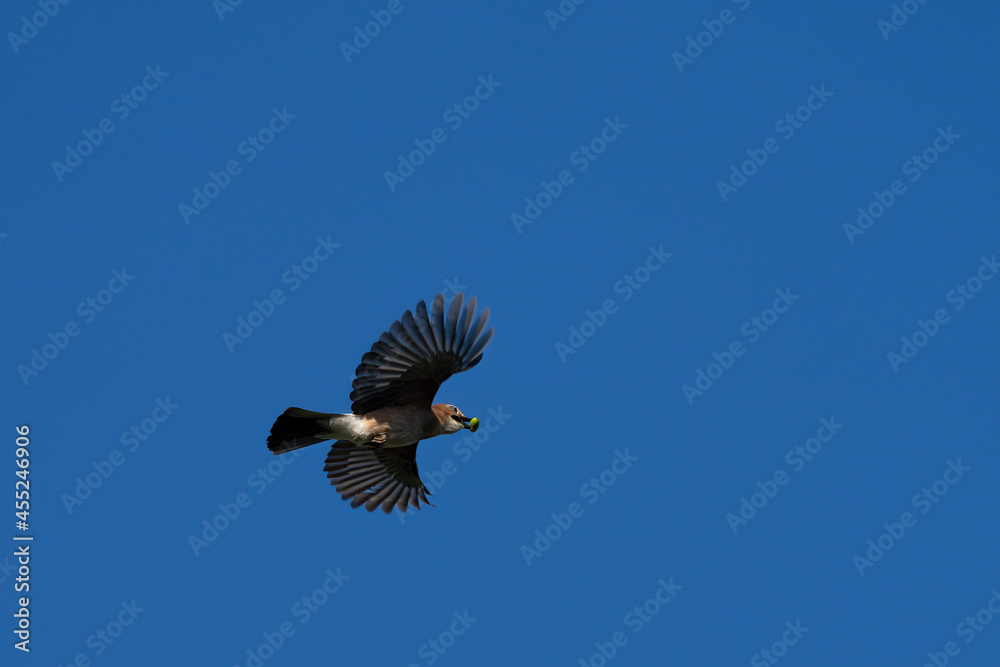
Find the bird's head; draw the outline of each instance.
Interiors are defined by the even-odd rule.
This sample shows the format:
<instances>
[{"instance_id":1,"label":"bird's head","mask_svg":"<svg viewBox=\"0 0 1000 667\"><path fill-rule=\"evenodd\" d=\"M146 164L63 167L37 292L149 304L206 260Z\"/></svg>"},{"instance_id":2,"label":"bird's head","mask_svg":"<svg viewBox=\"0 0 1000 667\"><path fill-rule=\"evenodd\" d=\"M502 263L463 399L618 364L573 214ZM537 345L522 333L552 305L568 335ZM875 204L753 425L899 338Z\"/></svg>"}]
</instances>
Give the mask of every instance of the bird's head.
<instances>
[{"instance_id":1,"label":"bird's head","mask_svg":"<svg viewBox=\"0 0 1000 667\"><path fill-rule=\"evenodd\" d=\"M478 429L479 423L478 418L470 418L463 414L461 410L455 406L450 404L434 404L431 408L441 425L443 434L455 433L464 428L474 432Z\"/></svg>"}]
</instances>

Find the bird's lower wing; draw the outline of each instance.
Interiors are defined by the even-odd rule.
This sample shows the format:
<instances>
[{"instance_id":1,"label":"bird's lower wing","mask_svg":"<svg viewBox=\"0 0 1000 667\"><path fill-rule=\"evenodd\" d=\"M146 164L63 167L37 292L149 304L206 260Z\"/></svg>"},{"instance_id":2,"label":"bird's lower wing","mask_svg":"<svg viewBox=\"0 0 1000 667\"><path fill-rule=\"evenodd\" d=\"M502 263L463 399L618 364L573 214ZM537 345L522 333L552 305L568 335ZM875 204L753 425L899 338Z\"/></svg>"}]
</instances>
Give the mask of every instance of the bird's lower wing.
<instances>
[{"instance_id":1,"label":"bird's lower wing","mask_svg":"<svg viewBox=\"0 0 1000 667\"><path fill-rule=\"evenodd\" d=\"M380 506L387 515L394 506L405 513L409 505L420 510L420 501L433 506L426 498L427 489L419 477L416 461L417 442L407 446L379 449L363 446L358 446L347 440L338 440L333 444L326 460L325 470L331 482L344 500L350 499L353 509L363 504L370 513Z\"/></svg>"}]
</instances>

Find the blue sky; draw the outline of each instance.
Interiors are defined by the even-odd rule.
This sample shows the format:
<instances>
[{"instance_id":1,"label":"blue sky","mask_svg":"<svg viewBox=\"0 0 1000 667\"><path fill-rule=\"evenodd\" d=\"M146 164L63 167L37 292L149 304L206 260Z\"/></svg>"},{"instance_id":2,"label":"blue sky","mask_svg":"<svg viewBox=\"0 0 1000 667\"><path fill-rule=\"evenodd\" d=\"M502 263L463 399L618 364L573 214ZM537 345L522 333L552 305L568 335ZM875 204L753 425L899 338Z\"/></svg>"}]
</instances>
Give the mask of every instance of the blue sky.
<instances>
[{"instance_id":1,"label":"blue sky","mask_svg":"<svg viewBox=\"0 0 1000 667\"><path fill-rule=\"evenodd\" d=\"M3 237L6 493L14 493L17 425L29 426L30 528L19 532L8 500L9 535L30 535L30 655L14 649L17 541L2 551L0 581L10 664L177 665L855 665L994 664L1000 656L997 455L998 183L997 8L983 3L766 3L750 0L683 3L517 2L443 6L408 0L328 7L186 2L162 5L8 2L0 21L6 36ZM264 445L274 418L289 406L346 412L354 368L381 332L417 302L457 291L476 295L497 330L480 366L445 383L438 397L485 421L476 441L460 434L421 443L417 462L436 506L400 518L351 509L327 483L321 445L276 460Z\"/></svg>"}]
</instances>

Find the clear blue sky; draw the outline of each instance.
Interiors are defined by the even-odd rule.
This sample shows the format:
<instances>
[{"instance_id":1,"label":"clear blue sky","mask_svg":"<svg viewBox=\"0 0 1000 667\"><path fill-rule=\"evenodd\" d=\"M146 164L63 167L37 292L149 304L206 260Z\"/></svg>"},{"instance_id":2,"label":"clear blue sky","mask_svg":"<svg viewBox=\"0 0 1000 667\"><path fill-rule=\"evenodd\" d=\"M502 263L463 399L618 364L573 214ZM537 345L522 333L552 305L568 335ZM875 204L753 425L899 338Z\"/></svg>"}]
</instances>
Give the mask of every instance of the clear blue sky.
<instances>
[{"instance_id":1,"label":"clear blue sky","mask_svg":"<svg viewBox=\"0 0 1000 667\"><path fill-rule=\"evenodd\" d=\"M768 3L751 0L682 3L518 2L448 5L406 0L327 7L258 2L92 3L19 0L4 7L2 228L6 540L14 535L15 425L30 425L31 655L14 650L14 542L0 554L5 664L194 665L851 665L996 664L1000 656L998 528L998 174L996 7L987 3ZM436 506L400 519L349 508L327 483L321 445L280 462L264 446L273 419L288 406L347 412L351 378L363 353L405 309L457 288L491 308L496 334L479 367L449 380L437 396L484 420L479 443L455 435L421 443L417 460Z\"/></svg>"}]
</instances>

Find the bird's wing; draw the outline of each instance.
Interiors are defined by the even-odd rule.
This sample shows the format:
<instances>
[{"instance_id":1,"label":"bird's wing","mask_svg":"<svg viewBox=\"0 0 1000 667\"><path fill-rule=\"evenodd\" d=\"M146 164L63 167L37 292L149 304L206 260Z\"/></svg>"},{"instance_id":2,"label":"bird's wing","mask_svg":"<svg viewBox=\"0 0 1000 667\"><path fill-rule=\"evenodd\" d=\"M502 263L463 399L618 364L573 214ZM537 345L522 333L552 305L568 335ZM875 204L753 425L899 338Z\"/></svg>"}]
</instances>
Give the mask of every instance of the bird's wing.
<instances>
[{"instance_id":1,"label":"bird's wing","mask_svg":"<svg viewBox=\"0 0 1000 667\"><path fill-rule=\"evenodd\" d=\"M420 510L420 501L433 506L426 498L427 490L419 477L415 456L418 442L402 447L376 449L365 446L358 446L347 440L338 440L333 444L326 460L325 471L344 501L350 499L353 509L363 504L370 513L380 506L387 515L394 506L405 513L409 504Z\"/></svg>"},{"instance_id":2,"label":"bird's wing","mask_svg":"<svg viewBox=\"0 0 1000 667\"><path fill-rule=\"evenodd\" d=\"M357 368L351 396L354 414L365 414L384 407L413 404L429 407L440 385L452 374L469 370L481 361L483 350L493 337L493 329L485 330L490 310L485 308L474 321L476 302L475 297L468 298L463 309L463 297L460 292L452 300L446 314L442 293L435 297L429 314L423 301L418 303L415 314L408 311L388 329L362 358L361 364Z\"/></svg>"}]
</instances>

